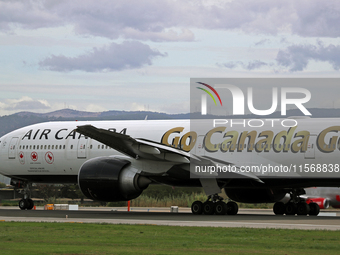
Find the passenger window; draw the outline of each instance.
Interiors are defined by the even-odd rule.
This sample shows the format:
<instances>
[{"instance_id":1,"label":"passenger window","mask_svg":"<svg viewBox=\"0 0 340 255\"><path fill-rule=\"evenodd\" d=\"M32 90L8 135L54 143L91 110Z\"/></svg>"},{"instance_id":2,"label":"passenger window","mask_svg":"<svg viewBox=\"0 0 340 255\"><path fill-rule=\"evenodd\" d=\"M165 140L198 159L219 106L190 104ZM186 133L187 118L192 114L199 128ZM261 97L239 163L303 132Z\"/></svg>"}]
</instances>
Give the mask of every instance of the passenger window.
<instances>
[{"instance_id":1,"label":"passenger window","mask_svg":"<svg viewBox=\"0 0 340 255\"><path fill-rule=\"evenodd\" d=\"M50 145L48 145L48 149L50 149Z\"/></svg>"},{"instance_id":2,"label":"passenger window","mask_svg":"<svg viewBox=\"0 0 340 255\"><path fill-rule=\"evenodd\" d=\"M54 145L52 145L52 151L54 149Z\"/></svg>"},{"instance_id":3,"label":"passenger window","mask_svg":"<svg viewBox=\"0 0 340 255\"><path fill-rule=\"evenodd\" d=\"M71 145L70 149L73 149L73 145Z\"/></svg>"},{"instance_id":4,"label":"passenger window","mask_svg":"<svg viewBox=\"0 0 340 255\"><path fill-rule=\"evenodd\" d=\"M65 149L65 145L63 145L63 149Z\"/></svg>"}]
</instances>

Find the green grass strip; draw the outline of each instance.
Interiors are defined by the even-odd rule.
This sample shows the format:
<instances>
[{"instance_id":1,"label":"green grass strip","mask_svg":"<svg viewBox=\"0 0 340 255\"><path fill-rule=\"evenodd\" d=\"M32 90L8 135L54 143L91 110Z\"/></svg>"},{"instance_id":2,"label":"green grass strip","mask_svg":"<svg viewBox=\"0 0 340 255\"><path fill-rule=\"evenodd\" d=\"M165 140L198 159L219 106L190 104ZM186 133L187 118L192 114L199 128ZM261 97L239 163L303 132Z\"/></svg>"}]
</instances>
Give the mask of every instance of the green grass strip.
<instances>
[{"instance_id":1,"label":"green grass strip","mask_svg":"<svg viewBox=\"0 0 340 255\"><path fill-rule=\"evenodd\" d=\"M339 254L340 246L340 231L301 230L273 229L230 228L186 227L142 225L83 224L77 223L38 223L16 222L0 222L0 248L1 254L128 254L236 254Z\"/></svg>"}]
</instances>

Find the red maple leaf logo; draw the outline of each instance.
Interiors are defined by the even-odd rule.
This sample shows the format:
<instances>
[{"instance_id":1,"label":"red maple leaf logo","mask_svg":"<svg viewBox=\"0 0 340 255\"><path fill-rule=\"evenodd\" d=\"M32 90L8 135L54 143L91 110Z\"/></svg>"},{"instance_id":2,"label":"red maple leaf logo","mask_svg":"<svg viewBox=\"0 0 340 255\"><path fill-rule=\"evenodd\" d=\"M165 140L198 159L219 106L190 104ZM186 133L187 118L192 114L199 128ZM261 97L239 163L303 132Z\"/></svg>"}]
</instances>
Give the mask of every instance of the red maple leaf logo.
<instances>
[{"instance_id":1,"label":"red maple leaf logo","mask_svg":"<svg viewBox=\"0 0 340 255\"><path fill-rule=\"evenodd\" d=\"M33 161L37 161L38 157L37 153L36 152L32 152L31 154L31 158Z\"/></svg>"}]
</instances>

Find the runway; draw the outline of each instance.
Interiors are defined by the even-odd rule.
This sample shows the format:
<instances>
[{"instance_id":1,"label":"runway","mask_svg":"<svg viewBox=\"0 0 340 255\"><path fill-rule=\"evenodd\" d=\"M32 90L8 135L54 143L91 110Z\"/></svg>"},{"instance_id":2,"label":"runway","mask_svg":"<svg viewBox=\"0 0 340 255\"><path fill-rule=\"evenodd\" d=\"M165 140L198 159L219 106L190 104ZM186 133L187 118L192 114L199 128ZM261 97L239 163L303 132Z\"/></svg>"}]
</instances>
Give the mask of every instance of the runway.
<instances>
[{"instance_id":1,"label":"runway","mask_svg":"<svg viewBox=\"0 0 340 255\"><path fill-rule=\"evenodd\" d=\"M278 216L273 214L272 210L256 209L240 209L239 215L192 215L189 208L180 208L178 213L170 213L168 208L132 208L132 212L127 212L125 208L82 208L77 211L56 210L48 211L38 208L38 210L25 211L15 208L0 207L0 221L41 222L57 222L80 223L94 223L127 224L159 225L178 226L218 227L237 227L260 228L308 229L309 230L317 229L332 230L340 230L340 217L338 211L332 211L323 213L324 216Z\"/></svg>"}]
</instances>

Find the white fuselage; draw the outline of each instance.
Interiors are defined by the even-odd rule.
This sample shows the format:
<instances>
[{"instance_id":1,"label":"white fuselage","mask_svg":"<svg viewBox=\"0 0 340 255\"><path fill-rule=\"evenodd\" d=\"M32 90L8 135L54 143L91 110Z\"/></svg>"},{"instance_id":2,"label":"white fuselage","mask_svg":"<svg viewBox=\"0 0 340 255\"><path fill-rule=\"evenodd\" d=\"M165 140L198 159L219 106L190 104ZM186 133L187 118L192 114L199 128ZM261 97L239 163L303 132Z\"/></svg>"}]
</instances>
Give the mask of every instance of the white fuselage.
<instances>
[{"instance_id":1,"label":"white fuselage","mask_svg":"<svg viewBox=\"0 0 340 255\"><path fill-rule=\"evenodd\" d=\"M42 123L22 128L12 132L0 138L0 173L9 177L27 179L31 176L39 176L36 181L44 182L45 177L50 177L49 182L58 176L63 177L55 179L56 183L63 182L61 178L65 178L65 182L74 181L81 166L86 160L97 157L117 155L121 153L93 139L87 138L73 131L79 126L91 124L93 126L119 133L123 133L134 138L141 138L179 148L191 148L190 153L194 155L206 157L239 166L245 165L258 166L267 164L275 166L284 165L299 171L301 169L310 168L312 164L323 166L329 170L340 164L339 134L340 128L340 119L297 119L298 125L292 128L282 126L272 122L265 122L261 127L237 125L223 125L211 126L207 129L197 123L193 124L188 120L165 120L153 121L149 120L137 121L91 121L81 122L75 121ZM258 177L279 176L286 173L265 173L255 173ZM340 179L340 172L333 171L329 177ZM323 173L313 172L312 177L320 177ZM196 133L190 137L186 134L190 132ZM67 176L74 177L67 180ZM192 129L198 127L196 131Z\"/></svg>"}]
</instances>

